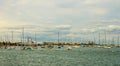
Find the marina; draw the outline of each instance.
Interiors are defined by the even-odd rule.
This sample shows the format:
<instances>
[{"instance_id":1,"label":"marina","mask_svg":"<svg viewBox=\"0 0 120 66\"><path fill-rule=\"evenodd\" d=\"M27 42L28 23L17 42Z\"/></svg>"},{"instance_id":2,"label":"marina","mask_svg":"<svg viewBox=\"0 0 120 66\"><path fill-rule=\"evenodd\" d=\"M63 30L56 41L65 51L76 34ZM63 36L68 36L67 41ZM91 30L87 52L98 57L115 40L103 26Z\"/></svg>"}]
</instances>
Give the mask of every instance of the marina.
<instances>
[{"instance_id":1,"label":"marina","mask_svg":"<svg viewBox=\"0 0 120 66\"><path fill-rule=\"evenodd\" d=\"M120 0L0 0L0 66L120 66Z\"/></svg>"}]
</instances>

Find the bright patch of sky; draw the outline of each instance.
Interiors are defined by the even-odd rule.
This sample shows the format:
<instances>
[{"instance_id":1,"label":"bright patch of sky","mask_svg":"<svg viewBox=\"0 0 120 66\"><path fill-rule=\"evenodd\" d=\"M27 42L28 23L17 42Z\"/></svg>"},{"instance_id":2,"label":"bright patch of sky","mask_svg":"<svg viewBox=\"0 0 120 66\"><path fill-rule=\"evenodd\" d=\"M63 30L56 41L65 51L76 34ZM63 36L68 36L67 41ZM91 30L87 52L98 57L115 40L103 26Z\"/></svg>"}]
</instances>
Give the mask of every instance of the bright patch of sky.
<instances>
[{"instance_id":1,"label":"bright patch of sky","mask_svg":"<svg viewBox=\"0 0 120 66\"><path fill-rule=\"evenodd\" d=\"M0 0L0 22L1 34L3 37L4 32L8 31L9 34L9 31L15 31L13 32L17 35L19 34L16 32L20 32L22 31L22 27L24 27L26 35L27 34L29 33L34 34L34 32L36 32L38 36L38 40L44 40L49 39L49 40L53 39L55 40L57 36L57 33L60 32L61 34L61 39L77 39L86 39L86 33L88 36L90 40L93 36L92 33L95 33L96 38L98 38L98 33L101 32L101 34L105 31L111 35L113 36L108 38L117 37L120 32L120 26L119 28L120 22L120 9L119 4L120 0ZM113 34L117 34L116 36ZM45 36L48 35L47 37Z\"/></svg>"}]
</instances>

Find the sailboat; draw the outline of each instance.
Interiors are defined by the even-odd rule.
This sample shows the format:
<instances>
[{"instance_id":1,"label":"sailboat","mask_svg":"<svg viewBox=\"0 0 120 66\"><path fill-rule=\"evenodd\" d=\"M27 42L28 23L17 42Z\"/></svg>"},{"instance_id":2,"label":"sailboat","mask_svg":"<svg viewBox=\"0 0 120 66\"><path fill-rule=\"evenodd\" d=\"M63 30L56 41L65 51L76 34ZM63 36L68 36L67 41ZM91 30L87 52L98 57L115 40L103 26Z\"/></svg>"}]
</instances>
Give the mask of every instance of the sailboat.
<instances>
[{"instance_id":1,"label":"sailboat","mask_svg":"<svg viewBox=\"0 0 120 66\"><path fill-rule=\"evenodd\" d=\"M74 48L79 48L81 47L76 45L74 46L72 47Z\"/></svg>"},{"instance_id":2,"label":"sailboat","mask_svg":"<svg viewBox=\"0 0 120 66\"><path fill-rule=\"evenodd\" d=\"M72 50L72 47L71 46L67 46L67 50Z\"/></svg>"},{"instance_id":3,"label":"sailboat","mask_svg":"<svg viewBox=\"0 0 120 66\"><path fill-rule=\"evenodd\" d=\"M108 49L112 48L112 46L110 45L106 45L104 46L103 47L103 48ZM112 39L112 43L114 44L114 36ZM105 34L105 41L104 41L106 44L106 31Z\"/></svg>"}]
</instances>

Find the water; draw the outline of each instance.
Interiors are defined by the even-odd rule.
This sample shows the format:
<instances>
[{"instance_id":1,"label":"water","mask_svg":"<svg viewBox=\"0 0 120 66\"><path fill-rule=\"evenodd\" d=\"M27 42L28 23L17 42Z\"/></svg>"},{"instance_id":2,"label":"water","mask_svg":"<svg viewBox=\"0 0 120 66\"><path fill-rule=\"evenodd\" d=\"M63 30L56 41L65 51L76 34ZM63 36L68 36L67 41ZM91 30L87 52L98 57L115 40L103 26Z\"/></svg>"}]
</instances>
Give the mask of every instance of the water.
<instances>
[{"instance_id":1,"label":"water","mask_svg":"<svg viewBox=\"0 0 120 66\"><path fill-rule=\"evenodd\" d=\"M120 48L113 48L109 49L99 48L93 48L83 47L85 48L74 49L67 51L69 50L63 49L44 49L30 50L26 50L10 49L12 50L4 49L0 49L0 66L120 66L120 62L119 64L120 58Z\"/></svg>"}]
</instances>

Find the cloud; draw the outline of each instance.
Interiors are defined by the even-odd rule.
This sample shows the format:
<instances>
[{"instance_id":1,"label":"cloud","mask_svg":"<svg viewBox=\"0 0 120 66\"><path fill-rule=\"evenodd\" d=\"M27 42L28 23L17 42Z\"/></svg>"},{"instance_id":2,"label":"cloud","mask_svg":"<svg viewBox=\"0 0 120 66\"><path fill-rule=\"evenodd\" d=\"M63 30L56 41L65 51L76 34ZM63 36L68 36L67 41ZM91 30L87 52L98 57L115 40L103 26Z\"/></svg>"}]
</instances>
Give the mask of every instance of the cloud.
<instances>
[{"instance_id":1,"label":"cloud","mask_svg":"<svg viewBox=\"0 0 120 66\"><path fill-rule=\"evenodd\" d=\"M77 33L78 32L82 34L85 34L98 33L100 32L103 33L106 31L108 33L112 33L113 34L118 33L120 29L119 25L105 25L107 26L102 25L104 26L91 27L87 28L86 26L86 28L82 28L78 29Z\"/></svg>"},{"instance_id":2,"label":"cloud","mask_svg":"<svg viewBox=\"0 0 120 66\"><path fill-rule=\"evenodd\" d=\"M99 23L103 23L105 24L108 23L106 24L110 23L108 24L115 23L120 23L120 20L118 19L105 19L107 20L104 19L100 20L94 20L90 22L96 23L94 22Z\"/></svg>"},{"instance_id":3,"label":"cloud","mask_svg":"<svg viewBox=\"0 0 120 66\"><path fill-rule=\"evenodd\" d=\"M76 37L88 35L91 33L103 32L105 30L108 32L115 32L119 33L120 17L119 13L120 9L119 4L119 0L103 0L105 1L99 0L58 0L60 1L54 0L34 0L36 1L30 0L8 0L10 1L5 0L4 1L0 1L1 5L0 3L0 22L1 26L0 27L1 31L0 32L5 31L10 31L21 32L23 27L24 27L25 31L26 34L30 34L28 33L34 34L35 32L39 35L43 37L46 37L46 35L53 38L54 35L57 35L58 31L59 32L63 35L68 37L69 36L71 35Z\"/></svg>"},{"instance_id":4,"label":"cloud","mask_svg":"<svg viewBox=\"0 0 120 66\"><path fill-rule=\"evenodd\" d=\"M98 0L81 0L86 4L96 4L104 1Z\"/></svg>"},{"instance_id":5,"label":"cloud","mask_svg":"<svg viewBox=\"0 0 120 66\"><path fill-rule=\"evenodd\" d=\"M95 32L95 29L93 28L84 28L79 31L86 32Z\"/></svg>"},{"instance_id":6,"label":"cloud","mask_svg":"<svg viewBox=\"0 0 120 66\"><path fill-rule=\"evenodd\" d=\"M73 27L70 25L60 25L56 26L56 29L60 29L67 30L71 29Z\"/></svg>"},{"instance_id":7,"label":"cloud","mask_svg":"<svg viewBox=\"0 0 120 66\"><path fill-rule=\"evenodd\" d=\"M120 34L120 27L117 25L110 25L103 27L99 27L98 30L101 31L105 31L110 34Z\"/></svg>"},{"instance_id":8,"label":"cloud","mask_svg":"<svg viewBox=\"0 0 120 66\"><path fill-rule=\"evenodd\" d=\"M54 22L56 17L59 18L59 16L62 16L60 15L64 16L66 15L75 17L79 17L82 16L80 17L87 16L85 17L90 16L87 18L90 18L93 14L93 16L106 15L104 14L108 13L107 9L99 7L86 7L86 5L84 5L82 9L82 7L79 6L81 6L78 1L79 0L70 0L70 1L68 0L64 1L66 0L58 1L53 0L51 1L47 0L43 0L39 1L39 0L34 1L30 0L22 1L24 0L15 1L14 3L14 0L10 1L6 1L9 2L4 6L2 7L7 8L9 9L5 10L7 9L3 9L4 12L3 13L10 18L13 19L29 22L33 22L35 21L36 23L41 22L45 21L43 22L45 22L49 20L50 21ZM70 6L69 8L59 7L55 4L59 4L57 3L61 4L63 3L67 4L66 3L70 4L74 4L75 7ZM15 4L15 6L9 6L9 4ZM24 2L24 6L23 4ZM72 20L71 18L70 20Z\"/></svg>"},{"instance_id":9,"label":"cloud","mask_svg":"<svg viewBox=\"0 0 120 66\"><path fill-rule=\"evenodd\" d=\"M107 9L101 8L91 8L93 9L89 10L90 12L96 15L106 15L108 13Z\"/></svg>"}]
</instances>

